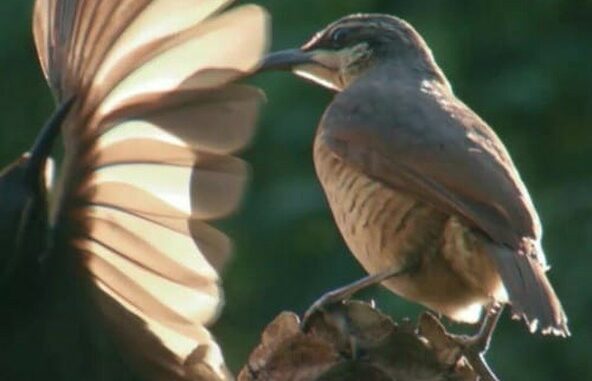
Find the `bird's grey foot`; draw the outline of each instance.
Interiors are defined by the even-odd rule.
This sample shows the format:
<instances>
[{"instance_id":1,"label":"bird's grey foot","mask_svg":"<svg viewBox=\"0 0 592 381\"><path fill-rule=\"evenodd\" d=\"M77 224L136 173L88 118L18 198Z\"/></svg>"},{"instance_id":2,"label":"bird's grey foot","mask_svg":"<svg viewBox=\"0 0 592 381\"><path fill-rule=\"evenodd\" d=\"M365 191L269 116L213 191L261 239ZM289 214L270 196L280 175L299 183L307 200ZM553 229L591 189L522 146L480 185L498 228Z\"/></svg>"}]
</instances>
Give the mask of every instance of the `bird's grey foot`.
<instances>
[{"instance_id":1,"label":"bird's grey foot","mask_svg":"<svg viewBox=\"0 0 592 381\"><path fill-rule=\"evenodd\" d=\"M326 309L326 307L340 303L351 298L355 294L369 287L376 285L389 278L404 274L407 270L396 269L392 269L377 274L369 275L359 280L334 290L329 291L323 295L311 305L304 315L301 325L304 332L308 329L308 323L311 316L318 312Z\"/></svg>"},{"instance_id":2,"label":"bird's grey foot","mask_svg":"<svg viewBox=\"0 0 592 381\"><path fill-rule=\"evenodd\" d=\"M472 336L454 336L464 346L463 353L474 369L481 377L480 381L499 381L496 376L488 365L485 359L485 355L489 348L492 336L503 310L503 306L494 306L487 309L478 332Z\"/></svg>"}]
</instances>

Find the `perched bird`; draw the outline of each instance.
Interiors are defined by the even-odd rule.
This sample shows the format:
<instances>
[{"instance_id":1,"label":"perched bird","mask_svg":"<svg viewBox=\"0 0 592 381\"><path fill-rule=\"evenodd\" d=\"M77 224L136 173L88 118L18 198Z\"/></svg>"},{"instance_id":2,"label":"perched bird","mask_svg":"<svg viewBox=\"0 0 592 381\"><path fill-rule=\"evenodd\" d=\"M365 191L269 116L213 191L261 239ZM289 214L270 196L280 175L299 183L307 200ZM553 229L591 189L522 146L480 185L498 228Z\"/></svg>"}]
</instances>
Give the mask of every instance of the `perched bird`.
<instances>
[{"instance_id":1,"label":"perched bird","mask_svg":"<svg viewBox=\"0 0 592 381\"><path fill-rule=\"evenodd\" d=\"M37 0L34 9L34 35L40 62L59 108L43 129L32 149L0 173L0 328L1 343L0 373L3 380L138 380L222 380L230 378L221 351L206 326L216 318L223 302L219 273L230 251L230 239L208 223L233 211L239 203L247 176L247 164L232 155L250 140L262 94L258 89L234 82L255 69L267 49L267 14L261 7L246 5L223 12L229 0ZM64 153L56 181L52 181L49 154L61 133Z\"/></svg>"},{"instance_id":2,"label":"perched bird","mask_svg":"<svg viewBox=\"0 0 592 381\"><path fill-rule=\"evenodd\" d=\"M326 27L300 48L272 53L264 61L260 70L289 70L337 93L321 119L314 142L314 164L335 220L350 250L371 276L327 295L316 304L340 300L363 287L381 282L394 293L423 305L456 321L475 323L486 313L481 331L487 343L502 308L494 307L510 303L514 317L523 319L532 331L563 336L569 335L566 316L559 300L545 274L548 268L541 244L541 225L530 197L504 145L489 126L456 96L426 43L412 26L397 17L378 14L357 14L342 18Z\"/></svg>"}]
</instances>

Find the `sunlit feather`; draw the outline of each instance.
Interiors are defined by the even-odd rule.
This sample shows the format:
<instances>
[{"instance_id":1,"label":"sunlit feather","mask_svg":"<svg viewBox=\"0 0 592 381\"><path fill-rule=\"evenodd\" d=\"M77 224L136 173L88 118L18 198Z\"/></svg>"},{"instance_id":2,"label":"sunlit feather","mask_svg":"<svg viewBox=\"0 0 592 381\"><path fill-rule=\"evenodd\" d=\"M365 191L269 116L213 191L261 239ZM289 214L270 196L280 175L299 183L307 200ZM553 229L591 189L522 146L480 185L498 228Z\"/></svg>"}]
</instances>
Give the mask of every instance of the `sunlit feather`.
<instances>
[{"instance_id":1,"label":"sunlit feather","mask_svg":"<svg viewBox=\"0 0 592 381\"><path fill-rule=\"evenodd\" d=\"M230 0L37 0L34 13L34 33L41 64L58 103L74 95L77 101L63 127L65 155L52 203L51 220L60 235L68 240L72 253L81 256L96 286L97 298L107 322L125 349L150 379L203 379L224 379L228 376L220 350L205 326L217 316L222 300L218 273L230 250L230 240L221 232L204 222L227 215L239 205L248 173L247 164L230 155L247 144L252 135L261 94L258 90L231 82L253 71L267 47L267 17L265 11L255 6L244 6L220 13Z\"/></svg>"}]
</instances>

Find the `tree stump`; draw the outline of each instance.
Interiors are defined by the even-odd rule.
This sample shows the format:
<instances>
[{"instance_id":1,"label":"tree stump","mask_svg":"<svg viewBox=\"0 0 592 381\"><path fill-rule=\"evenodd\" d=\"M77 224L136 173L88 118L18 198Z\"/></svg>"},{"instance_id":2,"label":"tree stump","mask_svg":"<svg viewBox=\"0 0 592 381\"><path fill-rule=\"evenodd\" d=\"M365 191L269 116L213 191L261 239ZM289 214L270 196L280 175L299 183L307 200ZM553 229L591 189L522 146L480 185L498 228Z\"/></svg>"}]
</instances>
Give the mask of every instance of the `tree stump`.
<instances>
[{"instance_id":1,"label":"tree stump","mask_svg":"<svg viewBox=\"0 0 592 381\"><path fill-rule=\"evenodd\" d=\"M438 319L430 313L424 313L415 325L407 320L397 323L370 304L357 301L348 301L319 310L312 314L303 330L299 317L291 312L283 312L263 331L261 343L251 354L248 363L239 374L238 381L360 381L437 381L441 380L462 381L487 380L487 375L478 375L464 355L462 338L448 333Z\"/></svg>"}]
</instances>

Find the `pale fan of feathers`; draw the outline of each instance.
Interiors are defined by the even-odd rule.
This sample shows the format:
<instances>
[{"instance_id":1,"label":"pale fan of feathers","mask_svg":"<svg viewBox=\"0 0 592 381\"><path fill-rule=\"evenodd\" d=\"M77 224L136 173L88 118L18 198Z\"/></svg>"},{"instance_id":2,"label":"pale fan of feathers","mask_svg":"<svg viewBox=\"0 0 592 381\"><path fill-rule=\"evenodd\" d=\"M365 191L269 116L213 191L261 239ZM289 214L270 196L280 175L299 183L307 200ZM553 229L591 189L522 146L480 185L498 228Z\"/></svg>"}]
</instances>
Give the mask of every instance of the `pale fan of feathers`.
<instances>
[{"instance_id":1,"label":"pale fan of feathers","mask_svg":"<svg viewBox=\"0 0 592 381\"><path fill-rule=\"evenodd\" d=\"M97 288L97 299L111 328L151 379L224 379L229 377L220 349L205 326L217 316L223 301L218 272L228 257L231 245L227 235L209 225L208 221L225 216L234 210L240 202L248 172L247 164L232 155L247 144L252 135L261 95L257 89L232 82L253 71L267 48L267 14L261 7L248 5L221 12L230 0L37 0L34 13L34 34L41 65L58 103L75 96L75 104L62 129L65 148L65 155L52 199L51 222L65 230L73 252L81 254Z\"/></svg>"}]
</instances>

